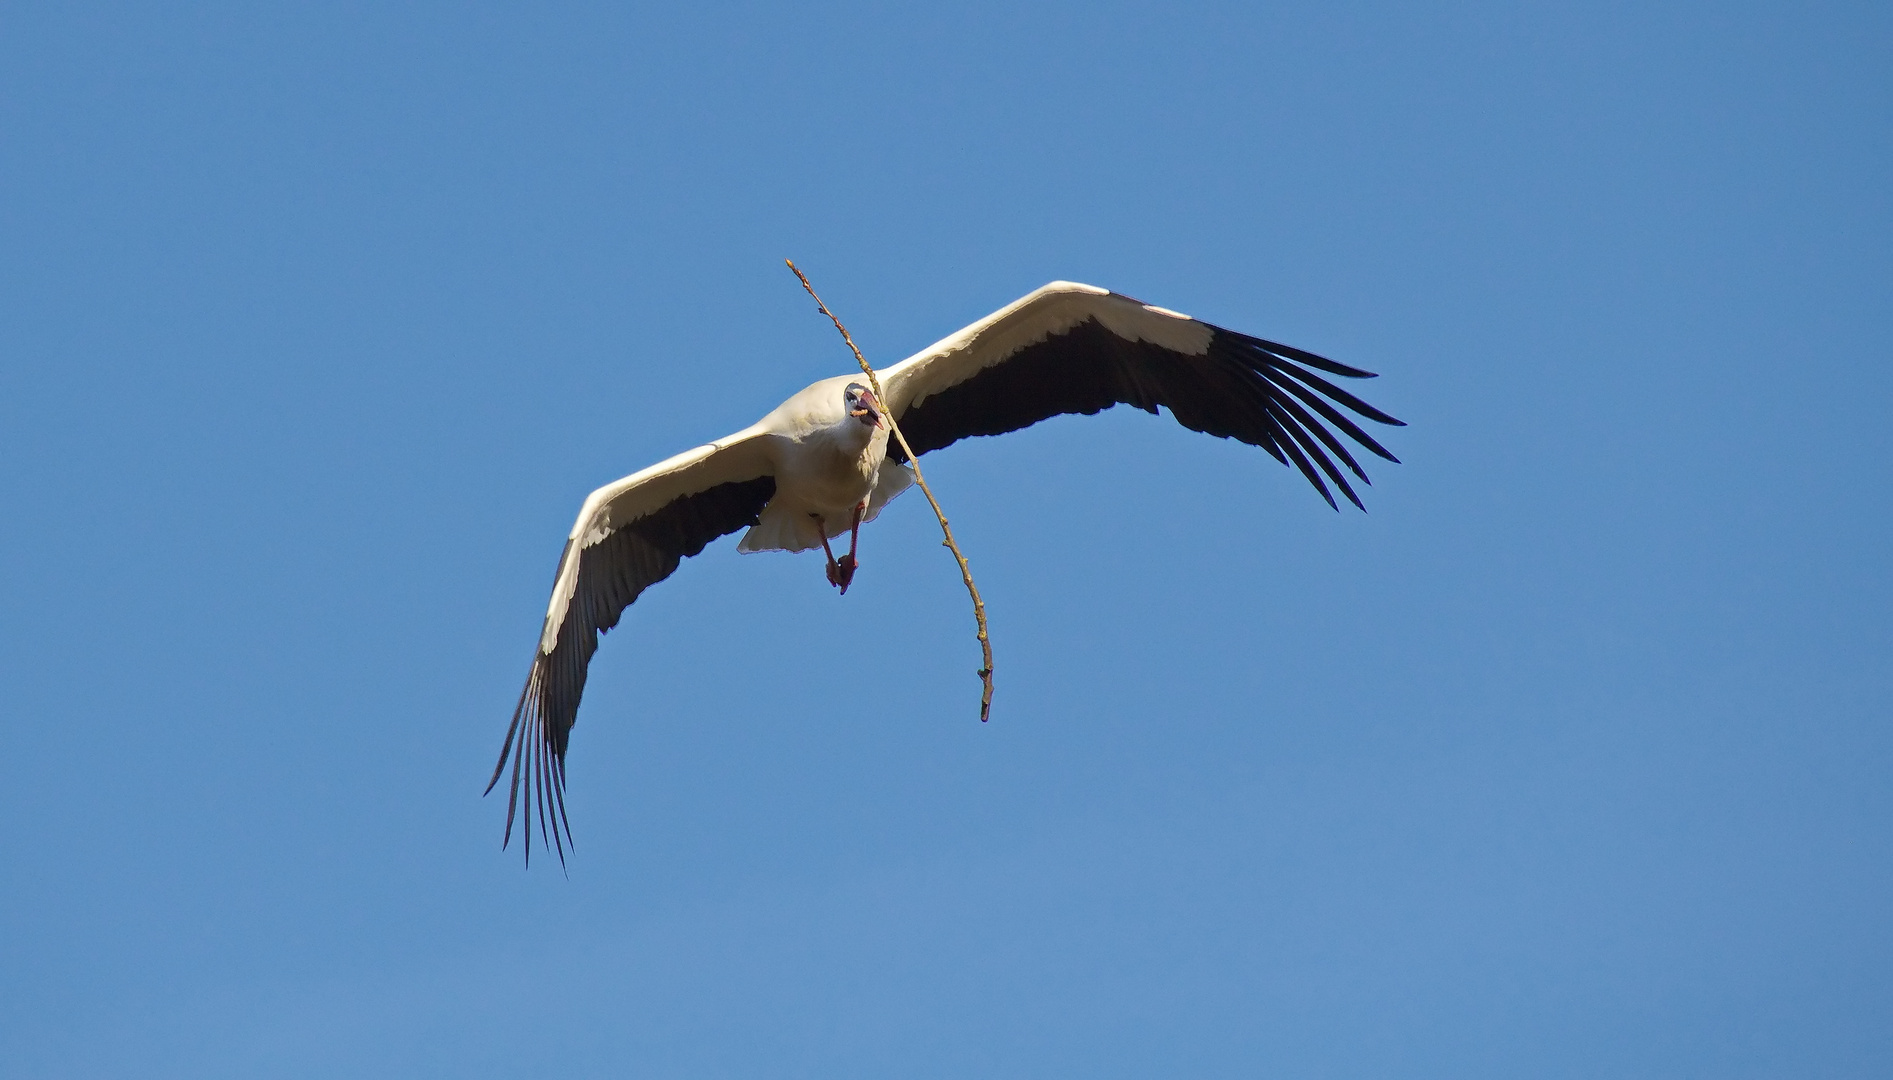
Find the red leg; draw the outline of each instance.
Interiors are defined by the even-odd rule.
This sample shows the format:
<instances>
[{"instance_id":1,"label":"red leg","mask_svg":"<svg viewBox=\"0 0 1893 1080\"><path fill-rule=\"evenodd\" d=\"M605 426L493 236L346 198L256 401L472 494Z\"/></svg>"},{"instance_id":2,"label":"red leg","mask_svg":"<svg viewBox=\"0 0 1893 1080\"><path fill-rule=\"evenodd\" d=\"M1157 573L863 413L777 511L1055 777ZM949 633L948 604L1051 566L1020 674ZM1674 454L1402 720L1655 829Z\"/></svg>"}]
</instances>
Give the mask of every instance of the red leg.
<instances>
[{"instance_id":1,"label":"red leg","mask_svg":"<svg viewBox=\"0 0 1893 1080\"><path fill-rule=\"evenodd\" d=\"M810 513L810 518L814 520L827 561L826 574L829 583L845 589L839 564L829 544L823 519L818 514Z\"/></svg>"},{"instance_id":2,"label":"red leg","mask_svg":"<svg viewBox=\"0 0 1893 1080\"><path fill-rule=\"evenodd\" d=\"M854 508L852 516L850 546L848 554L837 562L840 576L839 586L844 596L858 566L856 555L860 525L867 505L865 500Z\"/></svg>"}]
</instances>

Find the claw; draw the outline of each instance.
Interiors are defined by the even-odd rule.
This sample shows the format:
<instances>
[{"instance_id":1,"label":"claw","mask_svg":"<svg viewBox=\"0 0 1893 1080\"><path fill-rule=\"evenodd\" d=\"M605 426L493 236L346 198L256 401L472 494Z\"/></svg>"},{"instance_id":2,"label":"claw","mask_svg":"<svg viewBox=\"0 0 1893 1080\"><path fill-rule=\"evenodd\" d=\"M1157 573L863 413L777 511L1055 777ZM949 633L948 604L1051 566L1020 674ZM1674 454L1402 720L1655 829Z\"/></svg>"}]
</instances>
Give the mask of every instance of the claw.
<instances>
[{"instance_id":1,"label":"claw","mask_svg":"<svg viewBox=\"0 0 1893 1080\"><path fill-rule=\"evenodd\" d=\"M853 554L841 556L830 568L829 573L831 583L837 585L844 596L851 582L858 565Z\"/></svg>"}]
</instances>

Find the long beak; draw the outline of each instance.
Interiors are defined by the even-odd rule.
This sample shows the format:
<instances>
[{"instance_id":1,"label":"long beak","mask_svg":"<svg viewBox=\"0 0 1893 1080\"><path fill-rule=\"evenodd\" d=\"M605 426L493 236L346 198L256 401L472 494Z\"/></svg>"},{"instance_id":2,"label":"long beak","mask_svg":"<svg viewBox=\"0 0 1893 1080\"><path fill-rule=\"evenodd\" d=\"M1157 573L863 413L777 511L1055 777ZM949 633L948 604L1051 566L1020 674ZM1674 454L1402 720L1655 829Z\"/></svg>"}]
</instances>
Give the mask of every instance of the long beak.
<instances>
[{"instance_id":1,"label":"long beak","mask_svg":"<svg viewBox=\"0 0 1893 1080\"><path fill-rule=\"evenodd\" d=\"M872 394L864 391L859 397L860 405L851 411L850 415L857 418L867 417L869 422L873 427L880 428L885 427L884 418L878 402Z\"/></svg>"}]
</instances>

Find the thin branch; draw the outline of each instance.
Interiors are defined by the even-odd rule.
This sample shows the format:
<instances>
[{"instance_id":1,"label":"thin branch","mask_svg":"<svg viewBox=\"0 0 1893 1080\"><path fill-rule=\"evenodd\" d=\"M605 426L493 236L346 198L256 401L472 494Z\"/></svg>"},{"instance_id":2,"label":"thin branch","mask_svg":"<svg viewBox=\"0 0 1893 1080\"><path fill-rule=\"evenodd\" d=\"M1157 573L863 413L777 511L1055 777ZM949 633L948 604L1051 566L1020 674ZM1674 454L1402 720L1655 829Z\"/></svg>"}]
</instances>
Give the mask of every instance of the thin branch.
<instances>
[{"instance_id":1,"label":"thin branch","mask_svg":"<svg viewBox=\"0 0 1893 1080\"><path fill-rule=\"evenodd\" d=\"M977 673L983 685L980 719L983 723L988 720L993 692L992 678L994 667L983 600L976 586L967 560L956 543L947 518L921 472L917 455L911 448L893 415L874 370L865 358L840 320L825 306L807 278L792 261L784 260L818 306L819 310L831 320L856 358L861 369L867 376L876 399L881 403L892 433L907 456L916 481L935 513L943 532L943 545L949 548L957 562L973 605L984 666Z\"/></svg>"}]
</instances>

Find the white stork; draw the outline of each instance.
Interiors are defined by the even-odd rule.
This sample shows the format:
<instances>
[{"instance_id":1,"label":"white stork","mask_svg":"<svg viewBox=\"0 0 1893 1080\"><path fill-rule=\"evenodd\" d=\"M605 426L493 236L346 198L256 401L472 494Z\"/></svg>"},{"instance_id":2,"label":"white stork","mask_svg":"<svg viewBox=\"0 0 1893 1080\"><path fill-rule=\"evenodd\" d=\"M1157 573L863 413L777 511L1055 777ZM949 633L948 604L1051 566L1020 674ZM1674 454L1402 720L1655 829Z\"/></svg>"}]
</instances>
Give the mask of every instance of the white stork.
<instances>
[{"instance_id":1,"label":"white stork","mask_svg":"<svg viewBox=\"0 0 1893 1080\"><path fill-rule=\"evenodd\" d=\"M522 809L528 861L533 803L538 803L542 842L550 837L562 858L571 834L563 802L565 754L599 633L613 629L628 604L714 540L747 526L739 552L825 550L828 581L844 593L855 574L858 529L913 482L898 444L889 447L887 416L895 418L916 454L937 450L965 437L1006 433L1064 413L1094 414L1122 402L1155 414L1161 405L1190 429L1259 446L1286 465L1292 463L1337 510L1324 475L1358 508L1362 504L1334 459L1365 483L1368 478L1330 426L1386 461L1398 460L1335 406L1387 425L1404 425L1314 372L1365 379L1373 375L1299 349L1225 330L1094 286L1055 281L878 374L887 400L879 402L860 376L843 375L812 384L742 431L671 458L594 491L584 502L561 557L539 644L487 792L513 762L504 847ZM848 532L849 553L837 559L828 541Z\"/></svg>"}]
</instances>

